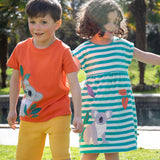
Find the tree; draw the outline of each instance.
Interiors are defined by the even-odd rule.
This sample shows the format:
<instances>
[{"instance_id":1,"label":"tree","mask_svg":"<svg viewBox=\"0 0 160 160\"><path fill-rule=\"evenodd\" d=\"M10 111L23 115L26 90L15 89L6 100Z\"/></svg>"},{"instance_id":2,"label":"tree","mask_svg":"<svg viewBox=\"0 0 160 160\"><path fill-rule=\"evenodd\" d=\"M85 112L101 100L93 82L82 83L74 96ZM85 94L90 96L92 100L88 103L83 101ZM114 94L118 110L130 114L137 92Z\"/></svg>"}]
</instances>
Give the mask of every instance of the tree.
<instances>
[{"instance_id":1,"label":"tree","mask_svg":"<svg viewBox=\"0 0 160 160\"><path fill-rule=\"evenodd\" d=\"M9 30L7 29L8 27L8 15L7 10L8 8L3 4L4 3L0 1L1 5L0 3L0 53L1 57L0 55L1 72L2 82L1 86L2 88L6 87L6 80L7 76L6 73L7 65L6 67L7 57L7 42Z\"/></svg>"},{"instance_id":2,"label":"tree","mask_svg":"<svg viewBox=\"0 0 160 160\"><path fill-rule=\"evenodd\" d=\"M146 23L145 25L146 21L146 7L145 0L135 0L132 5L134 6L132 10L133 13L135 18L136 26L136 47L140 49L145 51L146 49ZM145 85L144 84L144 78L145 68L145 64L141 62L139 62L140 78L139 84Z\"/></svg>"},{"instance_id":3,"label":"tree","mask_svg":"<svg viewBox=\"0 0 160 160\"><path fill-rule=\"evenodd\" d=\"M133 0L135 1L127 0L121 0L121 2L129 4L129 9L132 13L134 16L134 22L133 20L133 16L128 13L129 23L129 25L128 26L136 30L136 47L142 50L146 50L147 49L146 32L146 24L151 23L159 23L160 21L160 0ZM143 85L145 84L144 82L145 64L140 62L139 63L140 79L139 84ZM129 12L128 10L127 12ZM135 28L134 26L135 24Z\"/></svg>"},{"instance_id":4,"label":"tree","mask_svg":"<svg viewBox=\"0 0 160 160\"><path fill-rule=\"evenodd\" d=\"M24 10L22 9L24 6L25 0L13 0L15 1L9 0L0 0L0 56L1 72L2 82L1 87L4 88L6 87L6 80L7 76L6 73L7 65L6 67L7 57L8 43L8 39L9 35L13 34L16 27L20 23L23 16L22 17L22 13L24 13Z\"/></svg>"},{"instance_id":5,"label":"tree","mask_svg":"<svg viewBox=\"0 0 160 160\"><path fill-rule=\"evenodd\" d=\"M62 4L63 13L62 17L63 21L62 25L59 30L58 30L56 34L58 37L59 38L70 46L72 50L73 49L76 48L79 44L83 42L84 40L78 36L77 35L75 30L76 26L75 20L77 11L79 7L85 1L83 0L60 0L61 6Z\"/></svg>"}]
</instances>

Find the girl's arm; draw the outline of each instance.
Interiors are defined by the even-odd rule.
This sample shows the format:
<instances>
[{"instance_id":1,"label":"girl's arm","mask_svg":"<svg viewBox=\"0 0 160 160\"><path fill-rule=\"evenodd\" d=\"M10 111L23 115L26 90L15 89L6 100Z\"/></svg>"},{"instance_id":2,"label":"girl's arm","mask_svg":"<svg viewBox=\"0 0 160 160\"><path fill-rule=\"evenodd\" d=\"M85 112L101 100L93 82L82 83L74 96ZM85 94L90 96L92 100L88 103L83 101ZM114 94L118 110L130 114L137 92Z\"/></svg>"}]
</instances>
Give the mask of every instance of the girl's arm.
<instances>
[{"instance_id":1,"label":"girl's arm","mask_svg":"<svg viewBox=\"0 0 160 160\"><path fill-rule=\"evenodd\" d=\"M15 129L16 126L14 125L18 122L16 122L17 114L16 108L19 95L20 87L21 86L20 79L20 72L18 70L14 70L13 68L13 71L10 83L10 104L9 111L7 119L8 123L12 129Z\"/></svg>"},{"instance_id":2,"label":"girl's arm","mask_svg":"<svg viewBox=\"0 0 160 160\"><path fill-rule=\"evenodd\" d=\"M67 76L70 86L71 93L72 95L72 99L74 107L74 115L73 124L75 128L73 131L77 133L81 133L83 130L83 123L81 119L81 91L79 83L77 76L77 72L71 72L73 73L68 73Z\"/></svg>"},{"instance_id":3,"label":"girl's arm","mask_svg":"<svg viewBox=\"0 0 160 160\"><path fill-rule=\"evenodd\" d=\"M135 47L134 49L133 58L134 58L139 61L145 63L156 65L160 65L160 56L152 53L143 51Z\"/></svg>"}]
</instances>

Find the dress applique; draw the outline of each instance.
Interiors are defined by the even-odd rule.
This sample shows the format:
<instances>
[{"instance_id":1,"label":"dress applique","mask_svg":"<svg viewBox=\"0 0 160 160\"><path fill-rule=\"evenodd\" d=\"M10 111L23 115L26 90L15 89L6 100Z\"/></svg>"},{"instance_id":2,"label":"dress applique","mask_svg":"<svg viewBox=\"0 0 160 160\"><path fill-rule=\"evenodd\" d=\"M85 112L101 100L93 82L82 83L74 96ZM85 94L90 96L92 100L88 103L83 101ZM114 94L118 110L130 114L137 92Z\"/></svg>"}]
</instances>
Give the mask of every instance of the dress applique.
<instances>
[{"instance_id":1,"label":"dress applique","mask_svg":"<svg viewBox=\"0 0 160 160\"><path fill-rule=\"evenodd\" d=\"M126 97L127 93L127 90L125 89L121 89L123 90L119 90L119 94L122 95L123 95L122 101L122 105L124 108L125 110L127 108L128 102L128 97Z\"/></svg>"},{"instance_id":2,"label":"dress applique","mask_svg":"<svg viewBox=\"0 0 160 160\"><path fill-rule=\"evenodd\" d=\"M93 144L95 145L99 143L98 140L98 138L102 138L102 142L100 143L107 143L107 141L105 137L105 133L107 126L107 120L111 118L112 114L112 111L106 111L105 113L96 111L97 110L93 110L92 112L92 116L95 120L94 122L88 125L87 126L85 129L83 138L86 144Z\"/></svg>"}]
</instances>

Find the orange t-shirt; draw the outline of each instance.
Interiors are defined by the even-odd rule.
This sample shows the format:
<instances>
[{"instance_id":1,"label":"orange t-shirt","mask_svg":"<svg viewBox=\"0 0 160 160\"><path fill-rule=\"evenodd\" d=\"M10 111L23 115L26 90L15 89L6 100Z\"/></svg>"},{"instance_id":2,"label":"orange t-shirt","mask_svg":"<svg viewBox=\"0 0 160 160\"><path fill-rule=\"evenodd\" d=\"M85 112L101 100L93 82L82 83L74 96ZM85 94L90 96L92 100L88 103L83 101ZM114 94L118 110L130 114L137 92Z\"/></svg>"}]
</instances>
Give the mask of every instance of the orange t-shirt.
<instances>
[{"instance_id":1,"label":"orange t-shirt","mask_svg":"<svg viewBox=\"0 0 160 160\"><path fill-rule=\"evenodd\" d=\"M70 101L68 95L69 91L69 87L66 82L66 73L76 72L77 68L73 60L71 55L70 48L65 44L61 41L57 39L55 41L52 45L47 48L43 49L37 49L33 44L33 40L34 39L30 38L22 42L17 45L7 63L8 66L16 70L20 70L22 82L23 87L25 95L22 100L20 109L20 113L21 119L25 121L38 122L46 121L54 117L71 114L70 107Z\"/></svg>"}]
</instances>

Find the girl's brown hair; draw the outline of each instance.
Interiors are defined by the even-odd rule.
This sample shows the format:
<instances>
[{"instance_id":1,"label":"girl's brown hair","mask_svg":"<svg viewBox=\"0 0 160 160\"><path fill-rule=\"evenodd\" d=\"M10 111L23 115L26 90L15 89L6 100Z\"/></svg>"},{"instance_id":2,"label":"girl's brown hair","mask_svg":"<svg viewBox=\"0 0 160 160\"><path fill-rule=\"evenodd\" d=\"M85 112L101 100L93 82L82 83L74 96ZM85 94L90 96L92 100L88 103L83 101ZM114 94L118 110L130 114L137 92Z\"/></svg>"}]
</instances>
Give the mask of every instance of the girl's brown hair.
<instances>
[{"instance_id":1,"label":"girl's brown hair","mask_svg":"<svg viewBox=\"0 0 160 160\"><path fill-rule=\"evenodd\" d=\"M117 3L112 0L90 0L90 1L82 5L82 6L80 9L80 10L77 15L77 26L76 31L77 33L81 38L90 39L96 34L99 33L99 37L103 37L105 33L105 30L104 25L109 22L108 21L107 17L108 13L115 11L117 11L118 14L117 19L117 24L119 28L118 32L115 33L116 36L121 37L125 37L127 34L127 29L123 12Z\"/></svg>"}]
</instances>

